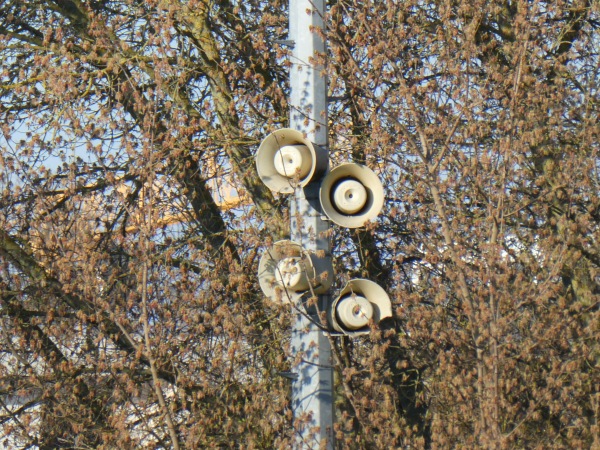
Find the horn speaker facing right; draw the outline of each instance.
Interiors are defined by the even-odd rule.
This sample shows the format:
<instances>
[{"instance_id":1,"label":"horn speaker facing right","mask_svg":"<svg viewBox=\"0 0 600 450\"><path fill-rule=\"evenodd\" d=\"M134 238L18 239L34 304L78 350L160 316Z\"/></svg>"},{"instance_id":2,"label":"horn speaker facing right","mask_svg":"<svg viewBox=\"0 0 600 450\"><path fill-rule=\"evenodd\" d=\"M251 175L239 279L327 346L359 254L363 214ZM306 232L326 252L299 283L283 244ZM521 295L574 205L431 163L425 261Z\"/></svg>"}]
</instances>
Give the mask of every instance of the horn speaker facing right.
<instances>
[{"instance_id":1,"label":"horn speaker facing right","mask_svg":"<svg viewBox=\"0 0 600 450\"><path fill-rule=\"evenodd\" d=\"M336 331L351 335L369 334L369 323L377 323L384 319L392 316L392 311L391 300L385 291L376 283L366 279L352 279L346 285L337 297L333 302L328 312L330 325Z\"/></svg>"},{"instance_id":2,"label":"horn speaker facing right","mask_svg":"<svg viewBox=\"0 0 600 450\"><path fill-rule=\"evenodd\" d=\"M381 211L384 201L384 191L382 183L374 172L366 166L353 163L345 163L336 167L323 179L320 190L320 200L323 211L330 220L343 227L352 228L362 227L368 221L375 218Z\"/></svg>"}]
</instances>

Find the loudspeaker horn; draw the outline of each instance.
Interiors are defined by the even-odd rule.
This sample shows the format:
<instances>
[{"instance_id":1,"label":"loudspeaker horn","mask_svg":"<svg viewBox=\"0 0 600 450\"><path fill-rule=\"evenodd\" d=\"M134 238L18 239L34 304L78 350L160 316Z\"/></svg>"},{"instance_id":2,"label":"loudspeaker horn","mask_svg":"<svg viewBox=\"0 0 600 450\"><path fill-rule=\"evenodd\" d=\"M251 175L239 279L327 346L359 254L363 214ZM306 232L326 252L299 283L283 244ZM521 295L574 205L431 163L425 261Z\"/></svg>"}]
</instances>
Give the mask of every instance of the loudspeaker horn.
<instances>
[{"instance_id":1,"label":"loudspeaker horn","mask_svg":"<svg viewBox=\"0 0 600 450\"><path fill-rule=\"evenodd\" d=\"M328 158L326 150L310 142L300 131L284 128L269 134L261 143L256 154L256 163L259 176L264 183L273 191L285 194L293 193L295 186L303 187L316 177L322 175L328 168Z\"/></svg>"},{"instance_id":2,"label":"loudspeaker horn","mask_svg":"<svg viewBox=\"0 0 600 450\"><path fill-rule=\"evenodd\" d=\"M347 283L338 296L332 303L328 311L328 316L331 327L336 331L346 334L352 335L369 334L369 323L377 323L385 318L392 317L392 311L391 300L385 291L376 283L366 279L352 279Z\"/></svg>"},{"instance_id":3,"label":"loudspeaker horn","mask_svg":"<svg viewBox=\"0 0 600 450\"><path fill-rule=\"evenodd\" d=\"M330 220L341 226L349 228L356 228L364 226L365 222L374 218L380 213L384 202L384 192L382 183L374 172L366 166L353 163L344 163L334 168L322 181L320 191L320 200L323 211Z\"/></svg>"},{"instance_id":4,"label":"loudspeaker horn","mask_svg":"<svg viewBox=\"0 0 600 450\"><path fill-rule=\"evenodd\" d=\"M272 301L278 303L288 301L295 302L306 292L311 290L317 294L325 293L330 287L333 279L333 268L330 258L319 258L314 254L310 254L303 250L300 244L289 240L282 240L275 243L272 248L264 253L259 261L258 272L260 286L264 294Z\"/></svg>"}]
</instances>

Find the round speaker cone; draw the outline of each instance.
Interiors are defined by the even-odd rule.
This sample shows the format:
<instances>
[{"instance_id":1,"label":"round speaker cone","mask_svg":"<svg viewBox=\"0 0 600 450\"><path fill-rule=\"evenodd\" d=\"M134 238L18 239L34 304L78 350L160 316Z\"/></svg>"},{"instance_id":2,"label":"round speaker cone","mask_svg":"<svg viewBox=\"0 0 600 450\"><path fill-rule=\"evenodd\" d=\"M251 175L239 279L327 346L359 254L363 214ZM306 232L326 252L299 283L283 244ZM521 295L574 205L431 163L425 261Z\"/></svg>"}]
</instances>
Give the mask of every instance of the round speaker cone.
<instances>
[{"instance_id":1,"label":"round speaker cone","mask_svg":"<svg viewBox=\"0 0 600 450\"><path fill-rule=\"evenodd\" d=\"M287 257L278 262L275 272L275 277L278 284L290 290L297 291L307 290L309 287L309 281L300 257Z\"/></svg>"},{"instance_id":2,"label":"round speaker cone","mask_svg":"<svg viewBox=\"0 0 600 450\"><path fill-rule=\"evenodd\" d=\"M311 167L311 159L310 152L307 146L299 144L300 145L286 145L279 149L275 154L273 159L275 169L280 175L288 178L292 178L297 176L301 179L305 177L310 173Z\"/></svg>"},{"instance_id":3,"label":"round speaker cone","mask_svg":"<svg viewBox=\"0 0 600 450\"><path fill-rule=\"evenodd\" d=\"M336 184L331 193L333 206L342 214L352 215L361 211L367 203L368 199L368 194L366 189L362 183L355 179L351 178L347 178L342 180Z\"/></svg>"},{"instance_id":4,"label":"round speaker cone","mask_svg":"<svg viewBox=\"0 0 600 450\"><path fill-rule=\"evenodd\" d=\"M369 301L365 297L354 294L351 294L339 300L336 309L336 313L339 321L346 329L355 330L366 326L373 317L373 307Z\"/></svg>"}]
</instances>

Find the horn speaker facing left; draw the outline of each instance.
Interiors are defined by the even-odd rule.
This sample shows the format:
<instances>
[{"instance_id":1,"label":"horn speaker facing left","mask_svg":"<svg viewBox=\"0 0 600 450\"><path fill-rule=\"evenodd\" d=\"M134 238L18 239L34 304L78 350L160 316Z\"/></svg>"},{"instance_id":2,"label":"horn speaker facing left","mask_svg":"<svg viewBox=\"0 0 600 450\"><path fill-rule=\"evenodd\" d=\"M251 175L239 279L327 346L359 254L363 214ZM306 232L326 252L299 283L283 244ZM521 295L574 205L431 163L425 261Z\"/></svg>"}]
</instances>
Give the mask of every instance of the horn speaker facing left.
<instances>
[{"instance_id":1,"label":"horn speaker facing left","mask_svg":"<svg viewBox=\"0 0 600 450\"><path fill-rule=\"evenodd\" d=\"M313 179L321 175L327 170L328 162L327 152L304 137L302 133L296 130L285 128L276 131L267 136L261 143L256 154L256 164L259 177L272 191L285 194L293 193L296 186L303 187Z\"/></svg>"},{"instance_id":2,"label":"horn speaker facing left","mask_svg":"<svg viewBox=\"0 0 600 450\"><path fill-rule=\"evenodd\" d=\"M330 258L319 258L314 254L310 254L303 250L299 244L289 240L283 240L275 243L272 248L265 252L259 262L259 283L264 294L272 301L278 303L289 301L295 302L305 293L312 290L316 294L325 293L332 284L333 276L333 269Z\"/></svg>"}]
</instances>

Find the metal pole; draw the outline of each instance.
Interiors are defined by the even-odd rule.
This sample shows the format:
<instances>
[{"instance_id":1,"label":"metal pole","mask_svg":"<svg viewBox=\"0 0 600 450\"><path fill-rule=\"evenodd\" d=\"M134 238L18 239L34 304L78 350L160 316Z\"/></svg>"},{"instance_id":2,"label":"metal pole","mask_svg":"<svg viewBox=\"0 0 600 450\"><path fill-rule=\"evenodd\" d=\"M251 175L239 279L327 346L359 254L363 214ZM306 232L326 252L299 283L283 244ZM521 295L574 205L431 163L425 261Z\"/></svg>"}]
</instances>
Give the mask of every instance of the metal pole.
<instances>
[{"instance_id":1,"label":"metal pole","mask_svg":"<svg viewBox=\"0 0 600 450\"><path fill-rule=\"evenodd\" d=\"M291 349L295 358L293 370L297 374L292 386L292 404L297 435L295 449L334 449L333 367L329 342L327 338L319 327L320 321L314 308L307 307L309 314L295 313L292 330ZM289 38L293 42L292 63L290 77L290 127L304 133L309 140L321 147L327 148L327 85L321 67L316 66L313 59L316 53L324 53L324 41L312 30L323 27L324 0L289 0ZM330 245L327 233L330 224L324 220L319 201L319 187L321 179L313 180L303 189L297 189L291 203L291 238L309 252L323 252L330 258ZM331 299L326 295L318 295L318 310L324 311Z\"/></svg>"}]
</instances>

